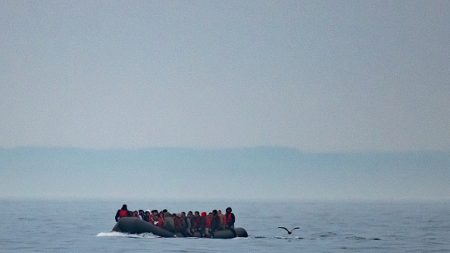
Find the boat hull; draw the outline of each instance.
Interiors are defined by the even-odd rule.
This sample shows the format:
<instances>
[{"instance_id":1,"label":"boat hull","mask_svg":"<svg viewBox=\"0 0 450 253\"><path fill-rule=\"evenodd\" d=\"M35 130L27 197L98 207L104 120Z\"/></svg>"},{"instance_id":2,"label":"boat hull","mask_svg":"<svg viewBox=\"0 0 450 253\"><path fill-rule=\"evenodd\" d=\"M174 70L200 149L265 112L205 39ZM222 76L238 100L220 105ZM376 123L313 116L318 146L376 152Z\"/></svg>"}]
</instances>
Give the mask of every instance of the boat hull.
<instances>
[{"instance_id":1,"label":"boat hull","mask_svg":"<svg viewBox=\"0 0 450 253\"><path fill-rule=\"evenodd\" d=\"M170 238L171 237L184 237L180 234L175 234L167 230L163 229L148 222L146 222L138 218L134 217L122 217L117 223L112 230L117 232L121 232L134 234L147 233L152 233L158 236ZM237 227L233 231L229 229L216 231L213 236L213 238L228 239L239 237L247 237L248 235L244 228Z\"/></svg>"}]
</instances>

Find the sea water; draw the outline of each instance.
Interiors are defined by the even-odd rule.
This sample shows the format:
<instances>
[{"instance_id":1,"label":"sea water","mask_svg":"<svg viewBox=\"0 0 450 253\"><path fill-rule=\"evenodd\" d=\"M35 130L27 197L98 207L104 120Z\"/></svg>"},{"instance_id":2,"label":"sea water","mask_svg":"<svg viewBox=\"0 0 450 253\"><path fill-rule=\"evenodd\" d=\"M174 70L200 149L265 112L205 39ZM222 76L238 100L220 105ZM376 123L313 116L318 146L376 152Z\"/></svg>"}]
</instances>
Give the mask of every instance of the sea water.
<instances>
[{"instance_id":1,"label":"sea water","mask_svg":"<svg viewBox=\"0 0 450 253\"><path fill-rule=\"evenodd\" d=\"M218 201L197 202L179 201L153 201L147 200L127 202L129 209L167 209L172 212L185 211L209 211L213 209L223 209L231 205L236 216L236 226L245 227L249 234L249 238L221 239L175 238L160 238L151 234L132 235L110 231L115 224L114 215L123 203L118 201L44 200L0 200L0 212L3 217L0 227L0 252L235 252L450 252L450 203L442 202L273 202L240 202ZM300 226L291 236L277 226L293 227Z\"/></svg>"}]
</instances>

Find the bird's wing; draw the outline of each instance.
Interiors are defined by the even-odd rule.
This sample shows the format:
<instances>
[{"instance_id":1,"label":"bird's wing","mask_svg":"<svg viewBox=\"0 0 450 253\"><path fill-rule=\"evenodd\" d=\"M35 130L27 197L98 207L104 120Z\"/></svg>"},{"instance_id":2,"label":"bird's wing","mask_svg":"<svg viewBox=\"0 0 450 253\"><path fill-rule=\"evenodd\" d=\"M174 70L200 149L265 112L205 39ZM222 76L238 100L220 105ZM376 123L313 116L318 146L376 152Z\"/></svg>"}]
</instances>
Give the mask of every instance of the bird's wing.
<instances>
[{"instance_id":1,"label":"bird's wing","mask_svg":"<svg viewBox=\"0 0 450 253\"><path fill-rule=\"evenodd\" d=\"M296 227L291 230L300 229L300 227Z\"/></svg>"},{"instance_id":2,"label":"bird's wing","mask_svg":"<svg viewBox=\"0 0 450 253\"><path fill-rule=\"evenodd\" d=\"M283 227L278 227L278 228L286 230L288 233L289 231L287 228Z\"/></svg>"}]
</instances>

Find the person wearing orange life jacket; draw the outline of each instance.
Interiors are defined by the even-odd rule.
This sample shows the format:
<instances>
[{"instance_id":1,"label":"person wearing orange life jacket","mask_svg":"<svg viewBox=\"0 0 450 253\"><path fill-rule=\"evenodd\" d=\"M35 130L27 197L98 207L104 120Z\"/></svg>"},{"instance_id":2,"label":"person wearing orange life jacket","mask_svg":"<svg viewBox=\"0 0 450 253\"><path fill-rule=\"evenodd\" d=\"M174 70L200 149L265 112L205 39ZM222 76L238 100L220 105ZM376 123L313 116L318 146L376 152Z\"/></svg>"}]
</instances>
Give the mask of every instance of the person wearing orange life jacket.
<instances>
[{"instance_id":1,"label":"person wearing orange life jacket","mask_svg":"<svg viewBox=\"0 0 450 253\"><path fill-rule=\"evenodd\" d=\"M157 224L156 225L161 228L164 228L165 223L164 214L163 212L160 212L158 218Z\"/></svg>"},{"instance_id":2,"label":"person wearing orange life jacket","mask_svg":"<svg viewBox=\"0 0 450 253\"><path fill-rule=\"evenodd\" d=\"M115 217L116 223L120 218L124 217L128 217L129 216L129 212L127 208L127 205L125 204L123 204L122 208L116 211L118 212L116 213Z\"/></svg>"},{"instance_id":3,"label":"person wearing orange life jacket","mask_svg":"<svg viewBox=\"0 0 450 253\"><path fill-rule=\"evenodd\" d=\"M172 215L174 224L174 229L175 233L181 233L182 229L182 222L181 217L176 214L174 214Z\"/></svg>"},{"instance_id":4,"label":"person wearing orange life jacket","mask_svg":"<svg viewBox=\"0 0 450 253\"><path fill-rule=\"evenodd\" d=\"M236 235L236 231L234 229L235 217L232 211L231 207L227 207L225 216L226 224L225 223L225 228L231 230L232 234L233 233L235 237Z\"/></svg>"},{"instance_id":5,"label":"person wearing orange life jacket","mask_svg":"<svg viewBox=\"0 0 450 253\"><path fill-rule=\"evenodd\" d=\"M152 224L156 225L158 222L159 217L158 214L159 214L158 211L159 210L154 209L156 210L152 210L151 213L151 220L150 218L149 222L151 221Z\"/></svg>"},{"instance_id":6,"label":"person wearing orange life jacket","mask_svg":"<svg viewBox=\"0 0 450 253\"><path fill-rule=\"evenodd\" d=\"M218 211L218 215L220 219L220 227L221 229L225 229L226 219L225 215L224 215L220 209Z\"/></svg>"},{"instance_id":7,"label":"person wearing orange life jacket","mask_svg":"<svg viewBox=\"0 0 450 253\"><path fill-rule=\"evenodd\" d=\"M228 229L234 229L235 217L235 216L232 212L231 206L226 209L225 220L226 222L225 227Z\"/></svg>"}]
</instances>

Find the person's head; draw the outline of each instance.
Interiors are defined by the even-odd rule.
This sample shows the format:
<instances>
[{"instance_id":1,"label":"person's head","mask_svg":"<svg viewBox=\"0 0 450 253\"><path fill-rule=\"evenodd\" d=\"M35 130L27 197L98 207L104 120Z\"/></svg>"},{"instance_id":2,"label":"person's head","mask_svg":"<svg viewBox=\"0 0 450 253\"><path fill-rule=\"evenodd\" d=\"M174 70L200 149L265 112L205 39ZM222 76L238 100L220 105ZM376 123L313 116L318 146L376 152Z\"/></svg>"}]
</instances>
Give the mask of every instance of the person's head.
<instances>
[{"instance_id":1,"label":"person's head","mask_svg":"<svg viewBox=\"0 0 450 253\"><path fill-rule=\"evenodd\" d=\"M199 214L200 216L199 211L195 211L195 216L199 216Z\"/></svg>"},{"instance_id":2,"label":"person's head","mask_svg":"<svg viewBox=\"0 0 450 253\"><path fill-rule=\"evenodd\" d=\"M218 213L218 211L217 210L213 210L212 213L213 215L217 215Z\"/></svg>"},{"instance_id":3,"label":"person's head","mask_svg":"<svg viewBox=\"0 0 450 253\"><path fill-rule=\"evenodd\" d=\"M154 215L158 215L158 210L153 210L150 212Z\"/></svg>"},{"instance_id":4,"label":"person's head","mask_svg":"<svg viewBox=\"0 0 450 253\"><path fill-rule=\"evenodd\" d=\"M142 215L144 214L144 211L143 210L139 210L139 214Z\"/></svg>"},{"instance_id":5,"label":"person's head","mask_svg":"<svg viewBox=\"0 0 450 253\"><path fill-rule=\"evenodd\" d=\"M127 205L125 204L124 203L121 209L122 210L127 210Z\"/></svg>"},{"instance_id":6,"label":"person's head","mask_svg":"<svg viewBox=\"0 0 450 253\"><path fill-rule=\"evenodd\" d=\"M190 210L187 215L190 216L194 215L193 214L192 210L191 212Z\"/></svg>"},{"instance_id":7,"label":"person's head","mask_svg":"<svg viewBox=\"0 0 450 253\"><path fill-rule=\"evenodd\" d=\"M201 215L202 217L206 217L207 213L206 215L206 212L202 212Z\"/></svg>"},{"instance_id":8,"label":"person's head","mask_svg":"<svg viewBox=\"0 0 450 253\"><path fill-rule=\"evenodd\" d=\"M186 215L187 214L183 211L182 213L181 211L181 217L185 217Z\"/></svg>"},{"instance_id":9,"label":"person's head","mask_svg":"<svg viewBox=\"0 0 450 253\"><path fill-rule=\"evenodd\" d=\"M227 207L226 209L226 213L231 213L232 212L232 208L231 207Z\"/></svg>"},{"instance_id":10,"label":"person's head","mask_svg":"<svg viewBox=\"0 0 450 253\"><path fill-rule=\"evenodd\" d=\"M219 208L218 213L218 214L222 214L222 212Z\"/></svg>"},{"instance_id":11,"label":"person's head","mask_svg":"<svg viewBox=\"0 0 450 253\"><path fill-rule=\"evenodd\" d=\"M161 212L166 213L169 211L167 209L162 209L164 210Z\"/></svg>"}]
</instances>

